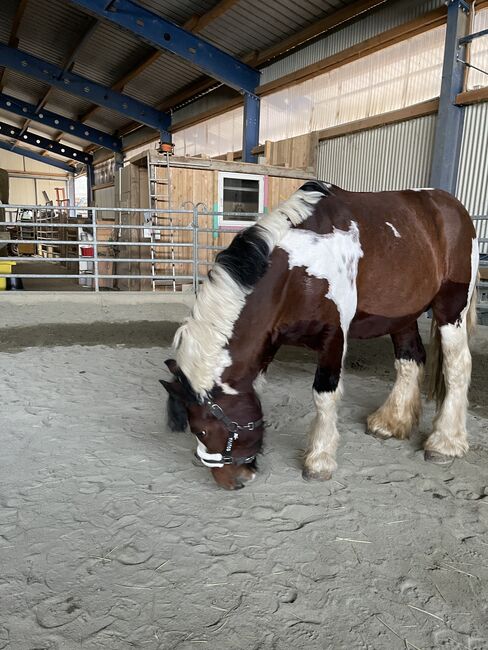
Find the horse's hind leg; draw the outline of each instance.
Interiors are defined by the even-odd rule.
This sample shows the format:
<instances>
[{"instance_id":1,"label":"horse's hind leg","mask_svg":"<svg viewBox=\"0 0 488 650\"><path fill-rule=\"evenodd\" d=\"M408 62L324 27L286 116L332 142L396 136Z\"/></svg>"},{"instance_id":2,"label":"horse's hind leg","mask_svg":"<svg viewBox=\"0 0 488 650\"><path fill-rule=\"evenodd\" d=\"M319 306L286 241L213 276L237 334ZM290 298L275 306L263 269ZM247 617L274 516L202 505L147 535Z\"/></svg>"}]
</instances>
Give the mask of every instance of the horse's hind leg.
<instances>
[{"instance_id":1,"label":"horse's hind leg","mask_svg":"<svg viewBox=\"0 0 488 650\"><path fill-rule=\"evenodd\" d=\"M400 439L408 438L412 428L418 424L421 411L421 399L420 388L425 362L425 350L418 329L417 320L399 332L391 335L394 347L395 356L396 380L392 390L384 404L376 411L367 418L367 433L383 439L394 437Z\"/></svg>"},{"instance_id":2,"label":"horse's hind leg","mask_svg":"<svg viewBox=\"0 0 488 650\"><path fill-rule=\"evenodd\" d=\"M458 306L466 303L467 288L461 285L457 288L442 292L436 298L433 304L433 313L437 322L442 354L437 362L442 365L443 381L445 385L445 395L443 399L438 392L437 399L442 402L434 420L433 431L424 444L426 460L441 464L451 462L454 457L462 457L469 449L466 427L466 418L468 401L467 397L471 373L471 356L468 344L468 321L476 319L475 299L471 298L471 310L467 304L461 312ZM431 345L435 345L435 341L431 341Z\"/></svg>"},{"instance_id":3,"label":"horse's hind leg","mask_svg":"<svg viewBox=\"0 0 488 650\"><path fill-rule=\"evenodd\" d=\"M337 420L337 405L341 392L340 379L344 346L344 337L341 329L336 329L328 335L320 353L313 386L313 396L316 409L316 414L309 433L302 477L307 480L327 480L331 478L332 473L337 467L335 456L339 440L339 435L336 424Z\"/></svg>"}]
</instances>

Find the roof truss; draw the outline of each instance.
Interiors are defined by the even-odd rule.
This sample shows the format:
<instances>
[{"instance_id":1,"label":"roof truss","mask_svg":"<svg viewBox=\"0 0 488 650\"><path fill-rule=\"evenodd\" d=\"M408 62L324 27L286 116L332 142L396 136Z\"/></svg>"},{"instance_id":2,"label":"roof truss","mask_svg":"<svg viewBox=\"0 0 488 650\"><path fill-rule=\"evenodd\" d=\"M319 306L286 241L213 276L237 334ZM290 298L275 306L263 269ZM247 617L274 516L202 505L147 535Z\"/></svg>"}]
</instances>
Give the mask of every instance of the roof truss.
<instances>
[{"instance_id":1,"label":"roof truss","mask_svg":"<svg viewBox=\"0 0 488 650\"><path fill-rule=\"evenodd\" d=\"M0 134L6 137L20 141L56 154L65 158L71 160L85 164L91 164L93 160L92 156L84 151L73 148L60 143L11 125L0 121Z\"/></svg>"}]
</instances>

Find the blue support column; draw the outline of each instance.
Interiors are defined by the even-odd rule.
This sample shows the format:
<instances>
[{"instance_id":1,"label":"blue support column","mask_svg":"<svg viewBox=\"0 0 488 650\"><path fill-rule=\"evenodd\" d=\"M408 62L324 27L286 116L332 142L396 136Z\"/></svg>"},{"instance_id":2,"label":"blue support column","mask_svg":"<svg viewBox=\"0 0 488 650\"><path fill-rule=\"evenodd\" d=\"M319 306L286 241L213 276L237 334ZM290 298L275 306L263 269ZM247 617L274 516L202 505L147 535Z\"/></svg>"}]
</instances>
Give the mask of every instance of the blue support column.
<instances>
[{"instance_id":1,"label":"blue support column","mask_svg":"<svg viewBox=\"0 0 488 650\"><path fill-rule=\"evenodd\" d=\"M29 149L26 149L18 146L12 147L12 145L0 139L0 149L3 149L11 153L15 153L17 154L45 164L57 167L68 173L72 173L75 171L73 167L63 162L56 159L44 156Z\"/></svg>"},{"instance_id":2,"label":"blue support column","mask_svg":"<svg viewBox=\"0 0 488 650\"><path fill-rule=\"evenodd\" d=\"M55 141L21 129L0 121L0 135L17 140L59 155L67 159L86 164L90 164L94 161L91 155L81 150L75 149Z\"/></svg>"},{"instance_id":3,"label":"blue support column","mask_svg":"<svg viewBox=\"0 0 488 650\"><path fill-rule=\"evenodd\" d=\"M259 83L260 73L253 68L207 41L163 18L159 15L151 11L131 0L70 0L72 4L88 11L97 17L103 18L124 28L140 39L156 48L168 51L178 56L199 68L205 73L227 85L241 91L254 92Z\"/></svg>"},{"instance_id":4,"label":"blue support column","mask_svg":"<svg viewBox=\"0 0 488 650\"><path fill-rule=\"evenodd\" d=\"M440 99L435 138L430 184L435 187L455 194L456 189L464 116L464 108L455 104L456 95L463 91L464 71L464 65L458 61L458 57L464 60L466 44L458 42L469 33L469 17L470 5L464 0L449 0L448 5L447 24Z\"/></svg>"},{"instance_id":5,"label":"blue support column","mask_svg":"<svg viewBox=\"0 0 488 650\"><path fill-rule=\"evenodd\" d=\"M242 158L243 162L257 162L257 157L252 153L252 149L259 144L260 107L260 100L258 96L250 93L244 93L243 135Z\"/></svg>"},{"instance_id":6,"label":"blue support column","mask_svg":"<svg viewBox=\"0 0 488 650\"><path fill-rule=\"evenodd\" d=\"M37 110L36 106L0 92L0 108L8 112L41 124L57 129L66 133L116 152L122 151L122 144L120 139L110 134L88 126L80 122L65 117L44 109Z\"/></svg>"},{"instance_id":7,"label":"blue support column","mask_svg":"<svg viewBox=\"0 0 488 650\"><path fill-rule=\"evenodd\" d=\"M92 164L86 165L87 187L87 205L92 207L94 198L93 190L94 184L94 168Z\"/></svg>"},{"instance_id":8,"label":"blue support column","mask_svg":"<svg viewBox=\"0 0 488 650\"><path fill-rule=\"evenodd\" d=\"M166 132L172 122L169 114L162 112L127 95L120 93L72 72L66 71L59 67L27 53L0 43L0 67L11 69L35 79L103 107L108 108L126 116L140 123L160 131L162 136L170 139L170 135Z\"/></svg>"}]
</instances>

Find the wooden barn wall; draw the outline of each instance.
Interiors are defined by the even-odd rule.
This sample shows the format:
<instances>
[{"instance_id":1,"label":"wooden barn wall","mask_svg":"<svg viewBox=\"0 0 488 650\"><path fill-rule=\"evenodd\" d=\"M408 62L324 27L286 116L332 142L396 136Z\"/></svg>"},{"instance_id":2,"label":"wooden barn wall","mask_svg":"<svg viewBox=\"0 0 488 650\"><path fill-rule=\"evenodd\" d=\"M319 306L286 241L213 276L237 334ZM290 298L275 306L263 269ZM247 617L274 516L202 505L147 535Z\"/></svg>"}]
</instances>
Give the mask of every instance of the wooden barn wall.
<instances>
[{"instance_id":1,"label":"wooden barn wall","mask_svg":"<svg viewBox=\"0 0 488 650\"><path fill-rule=\"evenodd\" d=\"M203 204L209 212L216 212L218 204L218 171L185 167L171 167L171 196L173 213L159 216L159 224L163 226L189 227L192 222L194 214L177 211L192 209L192 205ZM178 286L190 288L192 284L193 268L191 261L193 257L193 229L174 231L171 239L168 231L162 231L155 243L167 242L167 246L157 246L155 257L166 261L155 263L156 275L185 276L176 280ZM206 275L216 251L204 247L227 247L239 230L219 227L217 216L202 214L198 223L202 231L198 236L200 266L198 270L201 277ZM130 163L120 171L119 188L115 190L115 200L119 207L148 207L148 190L147 169ZM303 179L268 176L266 180L266 209L271 210L287 198L304 183ZM120 256L127 259L148 259L148 263L117 263L117 272L121 275L151 275L150 246L121 246ZM116 287L122 290L138 291L151 289L151 280L134 279L117 280ZM144 215L121 211L120 216L122 224L143 224ZM124 233L134 242L139 241L150 242L150 238L144 239L141 231L134 231ZM157 178L164 181L166 177L166 168L156 168ZM97 205L102 205L109 195L105 193L96 198ZM161 200L156 206L163 210L167 209L167 204ZM166 284L168 289L172 289L172 282L170 278ZM171 247L171 243L189 245ZM115 224L113 232L117 237L117 229ZM105 286L113 286L108 281Z\"/></svg>"}]
</instances>

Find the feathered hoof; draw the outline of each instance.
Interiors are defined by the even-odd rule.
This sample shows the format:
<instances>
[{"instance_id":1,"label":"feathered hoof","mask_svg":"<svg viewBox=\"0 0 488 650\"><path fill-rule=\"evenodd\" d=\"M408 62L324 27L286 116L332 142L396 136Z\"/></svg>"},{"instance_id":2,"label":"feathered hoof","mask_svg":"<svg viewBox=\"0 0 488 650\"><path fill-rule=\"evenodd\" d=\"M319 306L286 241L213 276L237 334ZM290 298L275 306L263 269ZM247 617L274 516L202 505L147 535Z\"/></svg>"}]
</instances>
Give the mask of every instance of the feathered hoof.
<instances>
[{"instance_id":1,"label":"feathered hoof","mask_svg":"<svg viewBox=\"0 0 488 650\"><path fill-rule=\"evenodd\" d=\"M302 472L302 478L306 481L325 481L330 480L332 476L332 472L318 472L312 471L306 468L304 468Z\"/></svg>"},{"instance_id":2,"label":"feathered hoof","mask_svg":"<svg viewBox=\"0 0 488 650\"><path fill-rule=\"evenodd\" d=\"M366 434L380 440L386 440L391 439L392 435L380 430L375 430L371 429L368 427L366 427Z\"/></svg>"},{"instance_id":3,"label":"feathered hoof","mask_svg":"<svg viewBox=\"0 0 488 650\"><path fill-rule=\"evenodd\" d=\"M424 460L432 463L437 465L444 466L451 465L454 461L454 456L449 456L433 450L424 450Z\"/></svg>"}]
</instances>

